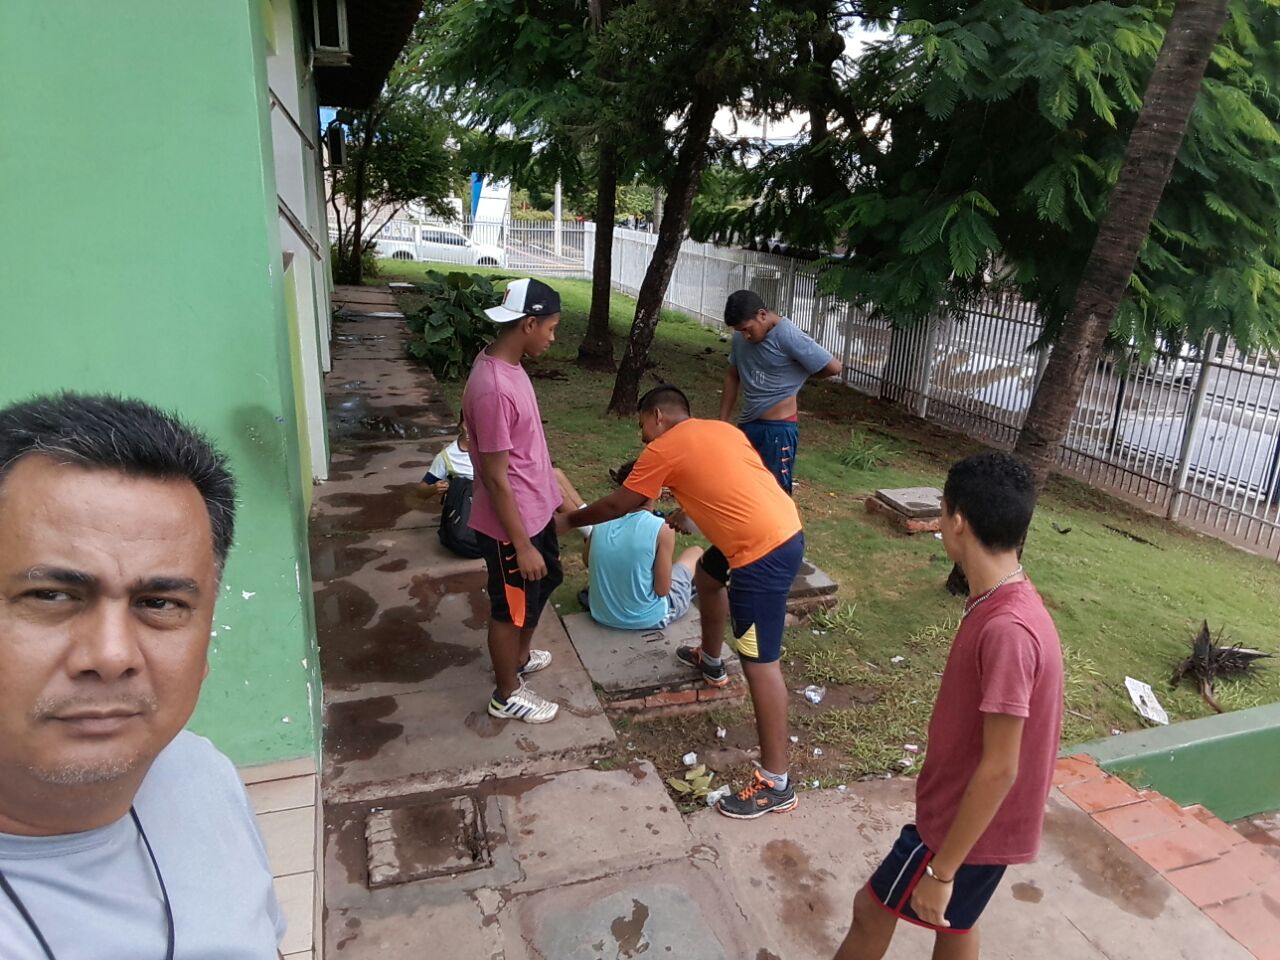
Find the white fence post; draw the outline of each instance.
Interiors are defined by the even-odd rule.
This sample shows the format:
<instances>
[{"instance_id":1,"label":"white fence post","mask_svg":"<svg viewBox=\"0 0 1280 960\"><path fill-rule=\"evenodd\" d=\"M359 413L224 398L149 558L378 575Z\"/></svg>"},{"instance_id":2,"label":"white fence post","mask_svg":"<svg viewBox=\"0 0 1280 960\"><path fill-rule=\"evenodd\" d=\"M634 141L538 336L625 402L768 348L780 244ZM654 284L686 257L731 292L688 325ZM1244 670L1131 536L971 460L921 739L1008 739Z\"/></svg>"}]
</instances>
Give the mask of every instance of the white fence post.
<instances>
[{"instance_id":1,"label":"white fence post","mask_svg":"<svg viewBox=\"0 0 1280 960\"><path fill-rule=\"evenodd\" d=\"M701 246L701 278L699 290L699 302L698 309L700 323L706 321L705 302L705 297L707 282L707 272L709 257L706 249L707 245L704 242Z\"/></svg>"},{"instance_id":2,"label":"white fence post","mask_svg":"<svg viewBox=\"0 0 1280 960\"><path fill-rule=\"evenodd\" d=\"M926 320L925 340L924 348L920 357L920 370L918 374L917 404L916 415L922 419L927 418L932 378L933 357L936 351L940 321L936 315L930 315Z\"/></svg>"},{"instance_id":3,"label":"white fence post","mask_svg":"<svg viewBox=\"0 0 1280 960\"><path fill-rule=\"evenodd\" d=\"M1168 519L1176 521L1181 512L1191 465L1191 456L1196 431L1207 388L1211 358L1216 351L1218 336L1214 334L1206 337L1201 346L1202 350L1196 386L1186 414L1177 470L1172 489L1167 515Z\"/></svg>"},{"instance_id":4,"label":"white fence post","mask_svg":"<svg viewBox=\"0 0 1280 960\"><path fill-rule=\"evenodd\" d=\"M555 182L553 210L554 214L554 252L556 257L561 257L563 253L562 234L562 185L559 179Z\"/></svg>"}]
</instances>

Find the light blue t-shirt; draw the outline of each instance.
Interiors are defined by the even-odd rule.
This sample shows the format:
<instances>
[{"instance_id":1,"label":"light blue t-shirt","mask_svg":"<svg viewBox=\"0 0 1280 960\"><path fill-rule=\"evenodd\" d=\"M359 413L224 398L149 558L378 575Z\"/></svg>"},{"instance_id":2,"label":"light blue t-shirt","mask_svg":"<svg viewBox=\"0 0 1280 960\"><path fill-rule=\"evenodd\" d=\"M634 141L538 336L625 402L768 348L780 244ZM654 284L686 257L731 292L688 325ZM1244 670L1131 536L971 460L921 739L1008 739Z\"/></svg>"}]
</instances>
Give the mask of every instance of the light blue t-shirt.
<instances>
[{"instance_id":1,"label":"light blue t-shirt","mask_svg":"<svg viewBox=\"0 0 1280 960\"><path fill-rule=\"evenodd\" d=\"M667 600L654 592L653 570L658 538L665 521L649 511L637 511L615 520L596 525L591 536L589 558L589 601L592 618L605 625L621 629L647 629L656 627L665 619L668 609Z\"/></svg>"},{"instance_id":2,"label":"light blue t-shirt","mask_svg":"<svg viewBox=\"0 0 1280 960\"><path fill-rule=\"evenodd\" d=\"M265 850L246 793L230 761L202 737L183 731L158 755L135 797L134 806L156 856L174 914L175 960L275 960L285 930ZM0 869L25 905L59 960L159 960L165 957L167 927L155 871L131 816L83 833L44 837L0 835ZM0 956L7 960L47 960L46 955L6 895L0 892Z\"/></svg>"},{"instance_id":3,"label":"light blue t-shirt","mask_svg":"<svg viewBox=\"0 0 1280 960\"><path fill-rule=\"evenodd\" d=\"M749 343L739 332L733 335L728 362L737 370L741 382L742 410L739 423L755 420L780 401L796 395L807 379L831 362L833 355L785 317L781 319L760 343Z\"/></svg>"}]
</instances>

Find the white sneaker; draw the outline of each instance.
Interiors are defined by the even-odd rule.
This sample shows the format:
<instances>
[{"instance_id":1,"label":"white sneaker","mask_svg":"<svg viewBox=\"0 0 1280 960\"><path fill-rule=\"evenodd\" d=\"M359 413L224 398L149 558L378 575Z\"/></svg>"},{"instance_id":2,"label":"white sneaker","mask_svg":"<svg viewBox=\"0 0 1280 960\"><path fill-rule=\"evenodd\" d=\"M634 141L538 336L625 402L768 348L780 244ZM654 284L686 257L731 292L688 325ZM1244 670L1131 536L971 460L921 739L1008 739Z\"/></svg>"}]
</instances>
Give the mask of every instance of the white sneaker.
<instances>
[{"instance_id":1,"label":"white sneaker","mask_svg":"<svg viewBox=\"0 0 1280 960\"><path fill-rule=\"evenodd\" d=\"M518 670L518 675L522 677L539 671L549 666L552 661L552 654L548 651L537 649L531 649L528 660L525 665Z\"/></svg>"},{"instance_id":2,"label":"white sneaker","mask_svg":"<svg viewBox=\"0 0 1280 960\"><path fill-rule=\"evenodd\" d=\"M529 723L545 723L554 719L558 712L558 704L547 701L526 686L522 686L508 697L505 704L499 703L495 695L491 697L488 707L488 714L497 718L518 720Z\"/></svg>"}]
</instances>

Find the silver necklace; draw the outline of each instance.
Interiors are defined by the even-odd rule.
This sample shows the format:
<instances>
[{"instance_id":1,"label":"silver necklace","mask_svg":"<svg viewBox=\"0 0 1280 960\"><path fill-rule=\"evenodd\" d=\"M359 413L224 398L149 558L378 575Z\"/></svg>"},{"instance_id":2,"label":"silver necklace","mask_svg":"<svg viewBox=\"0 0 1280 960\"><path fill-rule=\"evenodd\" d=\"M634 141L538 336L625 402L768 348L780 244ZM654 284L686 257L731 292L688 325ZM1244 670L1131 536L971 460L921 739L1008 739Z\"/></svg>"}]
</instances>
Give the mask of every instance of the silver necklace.
<instances>
[{"instance_id":1,"label":"silver necklace","mask_svg":"<svg viewBox=\"0 0 1280 960\"><path fill-rule=\"evenodd\" d=\"M962 620L968 616L976 607L989 598L1002 586L1015 577L1023 573L1023 568L1020 563L1016 568L1000 580L991 588L987 591L967 604L962 615Z\"/></svg>"}]
</instances>

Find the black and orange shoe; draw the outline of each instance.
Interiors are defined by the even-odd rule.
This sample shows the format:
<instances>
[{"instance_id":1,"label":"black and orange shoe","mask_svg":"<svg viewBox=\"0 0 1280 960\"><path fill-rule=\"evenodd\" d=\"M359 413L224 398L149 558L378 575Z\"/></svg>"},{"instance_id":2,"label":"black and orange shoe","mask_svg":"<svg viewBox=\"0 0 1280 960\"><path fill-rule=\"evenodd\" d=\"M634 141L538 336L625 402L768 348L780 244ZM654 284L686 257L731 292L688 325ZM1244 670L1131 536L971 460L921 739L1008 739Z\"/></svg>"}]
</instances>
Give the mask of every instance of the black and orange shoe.
<instances>
[{"instance_id":1,"label":"black and orange shoe","mask_svg":"<svg viewBox=\"0 0 1280 960\"><path fill-rule=\"evenodd\" d=\"M765 778L758 769L753 774L753 782L738 793L722 799L717 803L715 809L721 814L734 819L754 819L769 813L781 813L789 811L797 806L798 799L789 781L786 787L780 790L775 788L774 781Z\"/></svg>"},{"instance_id":2,"label":"black and orange shoe","mask_svg":"<svg viewBox=\"0 0 1280 960\"><path fill-rule=\"evenodd\" d=\"M710 666L703 661L701 646L679 646L676 651L676 657L684 664L700 671L704 680L709 686L719 688L728 684L729 676L723 661L715 666Z\"/></svg>"}]
</instances>

